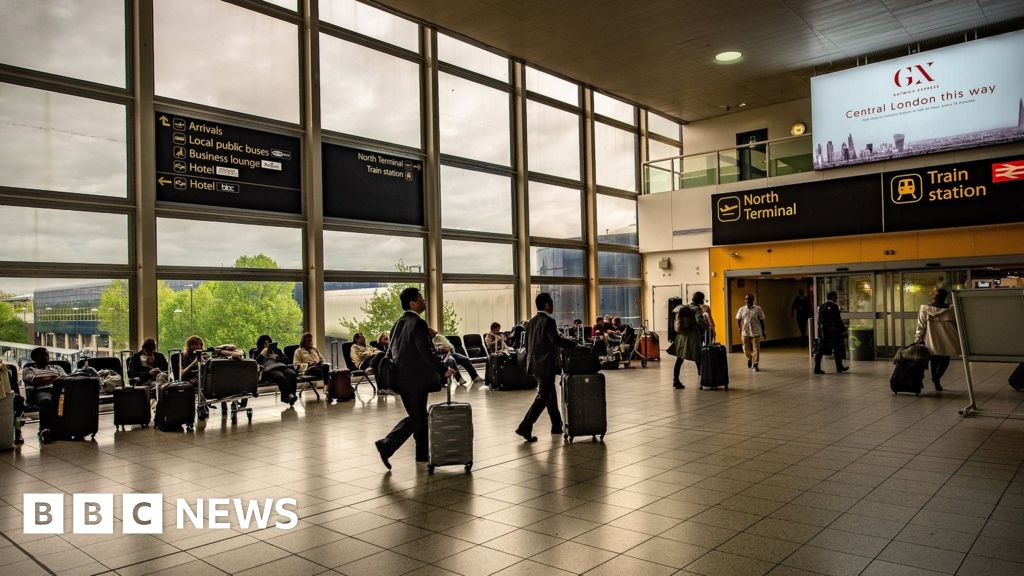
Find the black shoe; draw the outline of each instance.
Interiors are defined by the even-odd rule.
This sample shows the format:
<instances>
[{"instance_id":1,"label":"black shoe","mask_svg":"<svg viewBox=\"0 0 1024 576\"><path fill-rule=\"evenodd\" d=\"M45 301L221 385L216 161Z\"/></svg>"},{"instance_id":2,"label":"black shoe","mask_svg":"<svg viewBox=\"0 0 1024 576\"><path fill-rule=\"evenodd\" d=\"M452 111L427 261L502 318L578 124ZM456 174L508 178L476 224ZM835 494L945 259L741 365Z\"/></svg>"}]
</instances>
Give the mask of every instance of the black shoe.
<instances>
[{"instance_id":1,"label":"black shoe","mask_svg":"<svg viewBox=\"0 0 1024 576\"><path fill-rule=\"evenodd\" d=\"M748 368L751 368L752 366L752 360L748 359L747 364Z\"/></svg>"},{"instance_id":2,"label":"black shoe","mask_svg":"<svg viewBox=\"0 0 1024 576\"><path fill-rule=\"evenodd\" d=\"M757 364L753 364L753 370L756 372L760 371L759 370L759 368Z\"/></svg>"},{"instance_id":3,"label":"black shoe","mask_svg":"<svg viewBox=\"0 0 1024 576\"><path fill-rule=\"evenodd\" d=\"M521 436L528 443L532 443L537 441L539 439L535 436L533 436L531 432L527 432L521 429L522 428L517 428L515 432L516 434Z\"/></svg>"},{"instance_id":4,"label":"black shoe","mask_svg":"<svg viewBox=\"0 0 1024 576\"><path fill-rule=\"evenodd\" d=\"M819 368L815 368L813 372L815 374L825 374L825 372Z\"/></svg>"},{"instance_id":5,"label":"black shoe","mask_svg":"<svg viewBox=\"0 0 1024 576\"><path fill-rule=\"evenodd\" d=\"M375 446L378 452L382 462L388 470L392 470L392 465L390 464L389 459L390 455L385 455L384 440L375 440Z\"/></svg>"},{"instance_id":6,"label":"black shoe","mask_svg":"<svg viewBox=\"0 0 1024 576\"><path fill-rule=\"evenodd\" d=\"M24 440L21 429L19 429L21 428L15 429L15 435L14 444L16 445L20 445L24 444Z\"/></svg>"},{"instance_id":7,"label":"black shoe","mask_svg":"<svg viewBox=\"0 0 1024 576\"><path fill-rule=\"evenodd\" d=\"M673 387L676 389L684 389L685 387L681 382L677 381L676 380L673 384Z\"/></svg>"},{"instance_id":8,"label":"black shoe","mask_svg":"<svg viewBox=\"0 0 1024 576\"><path fill-rule=\"evenodd\" d=\"M934 382L935 391L937 392L941 392L943 391L943 387L937 382Z\"/></svg>"},{"instance_id":9,"label":"black shoe","mask_svg":"<svg viewBox=\"0 0 1024 576\"><path fill-rule=\"evenodd\" d=\"M850 368L849 367L845 367L839 366L841 367L837 367L837 373L842 373L848 371L849 371Z\"/></svg>"}]
</instances>

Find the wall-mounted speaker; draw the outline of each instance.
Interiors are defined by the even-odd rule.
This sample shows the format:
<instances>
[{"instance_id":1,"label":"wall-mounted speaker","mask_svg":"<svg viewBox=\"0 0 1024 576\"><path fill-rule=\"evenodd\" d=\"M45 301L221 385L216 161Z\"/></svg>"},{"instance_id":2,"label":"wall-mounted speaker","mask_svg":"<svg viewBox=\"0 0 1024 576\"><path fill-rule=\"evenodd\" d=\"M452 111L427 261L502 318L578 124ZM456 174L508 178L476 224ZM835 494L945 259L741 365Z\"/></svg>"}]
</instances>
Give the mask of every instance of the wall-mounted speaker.
<instances>
[{"instance_id":1,"label":"wall-mounted speaker","mask_svg":"<svg viewBox=\"0 0 1024 576\"><path fill-rule=\"evenodd\" d=\"M659 259L658 265L660 269L671 269L671 262L670 257L663 257Z\"/></svg>"}]
</instances>

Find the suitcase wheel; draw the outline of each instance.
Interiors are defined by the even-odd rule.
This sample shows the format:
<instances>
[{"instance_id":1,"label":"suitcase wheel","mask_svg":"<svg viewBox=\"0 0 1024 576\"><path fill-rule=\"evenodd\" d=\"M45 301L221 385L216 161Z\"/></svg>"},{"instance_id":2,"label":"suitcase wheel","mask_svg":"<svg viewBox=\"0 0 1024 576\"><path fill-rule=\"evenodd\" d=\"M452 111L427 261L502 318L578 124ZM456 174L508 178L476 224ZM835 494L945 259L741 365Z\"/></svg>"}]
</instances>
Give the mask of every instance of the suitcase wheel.
<instances>
[{"instance_id":1,"label":"suitcase wheel","mask_svg":"<svg viewBox=\"0 0 1024 576\"><path fill-rule=\"evenodd\" d=\"M647 366L647 360L641 360L641 366L642 368L646 368Z\"/></svg>"},{"instance_id":2,"label":"suitcase wheel","mask_svg":"<svg viewBox=\"0 0 1024 576\"><path fill-rule=\"evenodd\" d=\"M593 436L592 437L592 442L595 442L595 444L598 440L596 435L595 435Z\"/></svg>"},{"instance_id":3,"label":"suitcase wheel","mask_svg":"<svg viewBox=\"0 0 1024 576\"><path fill-rule=\"evenodd\" d=\"M471 472L473 466L473 462L471 461L465 465L465 470L467 473Z\"/></svg>"},{"instance_id":4,"label":"suitcase wheel","mask_svg":"<svg viewBox=\"0 0 1024 576\"><path fill-rule=\"evenodd\" d=\"M569 444L572 444L574 439L574 437L572 436L566 436L566 440L567 439Z\"/></svg>"},{"instance_id":5,"label":"suitcase wheel","mask_svg":"<svg viewBox=\"0 0 1024 576\"><path fill-rule=\"evenodd\" d=\"M95 439L96 433L92 433L90 437L90 441L94 441ZM84 441L84 436L83 439Z\"/></svg>"},{"instance_id":6,"label":"suitcase wheel","mask_svg":"<svg viewBox=\"0 0 1024 576\"><path fill-rule=\"evenodd\" d=\"M432 464L428 464L427 468L429 476L434 474L435 467L436 466Z\"/></svg>"},{"instance_id":7,"label":"suitcase wheel","mask_svg":"<svg viewBox=\"0 0 1024 576\"><path fill-rule=\"evenodd\" d=\"M186 431L190 432L194 431L194 425L192 424L187 424L186 427Z\"/></svg>"},{"instance_id":8,"label":"suitcase wheel","mask_svg":"<svg viewBox=\"0 0 1024 576\"><path fill-rule=\"evenodd\" d=\"M704 388L703 386L699 386L699 390L703 390Z\"/></svg>"}]
</instances>

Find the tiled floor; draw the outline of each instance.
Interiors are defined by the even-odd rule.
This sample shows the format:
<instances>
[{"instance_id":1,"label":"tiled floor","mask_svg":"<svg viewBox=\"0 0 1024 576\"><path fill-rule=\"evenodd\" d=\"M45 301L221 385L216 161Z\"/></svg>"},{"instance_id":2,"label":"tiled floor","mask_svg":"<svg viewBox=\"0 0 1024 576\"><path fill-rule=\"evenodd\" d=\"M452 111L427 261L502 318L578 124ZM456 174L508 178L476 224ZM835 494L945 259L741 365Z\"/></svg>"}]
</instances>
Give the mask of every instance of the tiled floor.
<instances>
[{"instance_id":1,"label":"tiled floor","mask_svg":"<svg viewBox=\"0 0 1024 576\"><path fill-rule=\"evenodd\" d=\"M372 446L404 412L395 400L363 395L354 402L331 406L310 402L286 412L268 398L257 400L253 425L230 426L216 418L194 436L139 429L116 433L107 414L95 443L59 442L40 449L33 438L16 453L0 453L0 572L5 575L60 574L264 574L279 576L336 573L351 575L671 575L930 575L1024 575L1024 420L956 415L966 398L961 365L953 363L944 395L893 396L888 389L888 362L858 362L847 375L812 376L805 358L768 349L758 374L748 372L740 355L730 356L732 385L728 391L698 391L692 365L686 366L684 392L671 389L671 362L607 372L610 430L604 444L580 440L569 446L558 435L525 445L512 432L531 398L530 392L492 392L479 387L457 389L455 399L473 403L476 428L476 464L471 476L458 467L440 469L434 477L414 462L411 442L393 460L396 469L386 474ZM158 535L122 535L118 521L114 535L29 536L22 533L22 493L49 492L158 492L164 494L166 531ZM301 522L296 530L176 530L174 500L216 497L297 497ZM979 396L989 409L1017 409L1024 397L1006 386L1007 365L978 365Z\"/></svg>"}]
</instances>

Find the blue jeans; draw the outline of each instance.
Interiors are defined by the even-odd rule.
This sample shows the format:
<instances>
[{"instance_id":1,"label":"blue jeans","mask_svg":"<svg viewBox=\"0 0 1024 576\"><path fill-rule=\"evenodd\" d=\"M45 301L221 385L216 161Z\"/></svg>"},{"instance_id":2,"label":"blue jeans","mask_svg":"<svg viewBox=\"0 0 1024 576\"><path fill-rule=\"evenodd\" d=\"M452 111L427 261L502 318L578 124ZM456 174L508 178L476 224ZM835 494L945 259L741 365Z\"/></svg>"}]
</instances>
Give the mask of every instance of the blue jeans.
<instances>
[{"instance_id":1,"label":"blue jeans","mask_svg":"<svg viewBox=\"0 0 1024 576\"><path fill-rule=\"evenodd\" d=\"M478 374L469 358L463 355L455 353L452 353L446 361L447 366L456 371L456 377L457 379L460 375L458 367L466 368L465 369L471 381L478 378Z\"/></svg>"}]
</instances>

